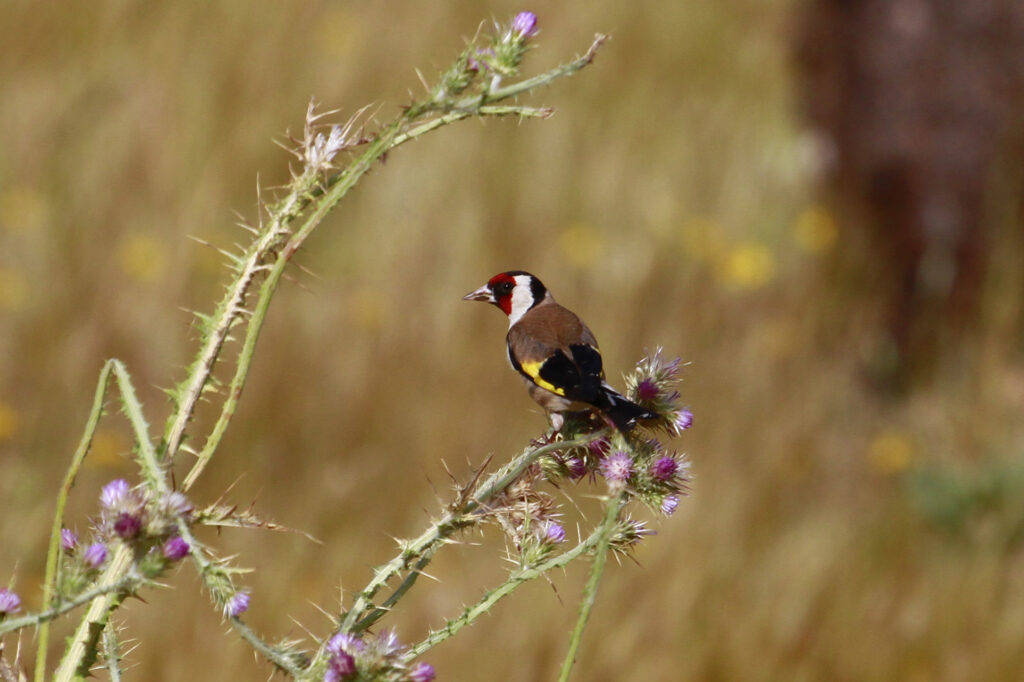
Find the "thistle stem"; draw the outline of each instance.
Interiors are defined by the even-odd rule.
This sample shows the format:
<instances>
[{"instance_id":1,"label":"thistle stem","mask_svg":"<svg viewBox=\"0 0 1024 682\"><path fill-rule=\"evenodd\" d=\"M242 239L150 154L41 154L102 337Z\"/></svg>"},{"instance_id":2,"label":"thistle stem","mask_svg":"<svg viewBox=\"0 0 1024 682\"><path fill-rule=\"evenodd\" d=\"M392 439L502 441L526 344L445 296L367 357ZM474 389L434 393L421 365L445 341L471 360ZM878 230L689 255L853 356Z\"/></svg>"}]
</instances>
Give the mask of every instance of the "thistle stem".
<instances>
[{"instance_id":1,"label":"thistle stem","mask_svg":"<svg viewBox=\"0 0 1024 682\"><path fill-rule=\"evenodd\" d=\"M596 552L588 581L585 587L578 617L570 638L569 647L561 668L558 682L567 682L587 623L595 602L600 581L606 564L610 541L621 509L625 501L627 495L624 491L608 500L604 520L595 532L597 536Z\"/></svg>"},{"instance_id":2,"label":"thistle stem","mask_svg":"<svg viewBox=\"0 0 1024 682\"><path fill-rule=\"evenodd\" d=\"M598 528L582 542L572 549L531 567L524 568L513 572L505 582L486 593L482 599L472 606L466 608L462 615L447 622L442 629L431 632L427 638L410 648L410 658L416 657L449 638L487 612L502 598L512 593L519 585L541 576L552 569L562 567L594 548L602 538L602 528Z\"/></svg>"}]
</instances>

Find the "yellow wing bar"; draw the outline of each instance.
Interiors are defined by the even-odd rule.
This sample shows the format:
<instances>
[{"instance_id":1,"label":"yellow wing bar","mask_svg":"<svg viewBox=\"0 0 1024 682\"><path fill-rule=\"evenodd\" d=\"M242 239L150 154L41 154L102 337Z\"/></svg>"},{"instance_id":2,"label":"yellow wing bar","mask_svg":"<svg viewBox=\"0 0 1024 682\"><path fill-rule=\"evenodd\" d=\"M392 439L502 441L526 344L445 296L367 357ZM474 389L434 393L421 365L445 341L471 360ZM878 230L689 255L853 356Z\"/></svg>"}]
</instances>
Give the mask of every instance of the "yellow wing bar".
<instances>
[{"instance_id":1,"label":"yellow wing bar","mask_svg":"<svg viewBox=\"0 0 1024 682\"><path fill-rule=\"evenodd\" d=\"M526 375L537 385L560 396L564 396L565 392L564 388L558 387L542 378L541 379L540 372L545 361L535 361L531 362L519 362L522 372Z\"/></svg>"}]
</instances>

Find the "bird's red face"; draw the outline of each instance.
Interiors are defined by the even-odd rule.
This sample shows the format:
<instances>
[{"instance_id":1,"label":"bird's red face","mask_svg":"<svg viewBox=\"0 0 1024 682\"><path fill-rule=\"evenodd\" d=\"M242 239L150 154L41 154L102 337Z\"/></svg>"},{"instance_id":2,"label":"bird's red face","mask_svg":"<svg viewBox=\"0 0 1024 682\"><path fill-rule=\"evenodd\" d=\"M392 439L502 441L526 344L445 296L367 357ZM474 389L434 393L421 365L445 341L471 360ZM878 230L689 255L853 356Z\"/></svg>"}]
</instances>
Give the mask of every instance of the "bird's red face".
<instances>
[{"instance_id":1,"label":"bird's red face","mask_svg":"<svg viewBox=\"0 0 1024 682\"><path fill-rule=\"evenodd\" d=\"M509 271L493 276L485 285L466 295L463 300L481 301L488 302L500 308L510 319L513 323L524 313L542 300L546 294L546 290L537 278L523 271Z\"/></svg>"}]
</instances>

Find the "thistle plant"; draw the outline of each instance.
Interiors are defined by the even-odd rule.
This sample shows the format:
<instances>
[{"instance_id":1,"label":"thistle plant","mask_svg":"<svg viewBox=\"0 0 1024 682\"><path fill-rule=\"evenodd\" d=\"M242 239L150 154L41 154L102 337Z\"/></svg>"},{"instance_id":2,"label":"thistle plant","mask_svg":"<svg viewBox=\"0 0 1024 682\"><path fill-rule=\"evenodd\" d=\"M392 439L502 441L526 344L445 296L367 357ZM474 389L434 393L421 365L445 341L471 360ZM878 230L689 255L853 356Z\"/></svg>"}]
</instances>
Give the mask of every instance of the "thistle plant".
<instances>
[{"instance_id":1,"label":"thistle plant","mask_svg":"<svg viewBox=\"0 0 1024 682\"><path fill-rule=\"evenodd\" d=\"M100 666L114 679L123 679L120 633L110 620L125 600L153 590L171 567L186 561L195 568L214 610L277 671L297 680L381 680L427 682L436 678L433 666L419 657L472 623L520 585L581 558L593 563L559 679L568 679L609 554L628 554L652 532L645 521L634 519L630 508L639 502L657 514L671 515L688 486L688 462L657 439L659 435L677 436L693 422L691 413L678 405L679 360L665 361L660 349L644 358L627 381L629 396L659 416L626 434L584 414L568 419L558 433L546 433L492 472L487 460L455 490L454 496L419 536L399 542L398 554L375 569L371 578L311 641L267 642L243 620L254 596L243 580L248 570L195 536L201 526L275 527L272 522L218 501L204 506L189 493L218 449L240 400L269 305L296 251L363 176L396 147L462 119L492 117L547 118L552 109L518 104L515 97L573 74L590 64L606 37L598 35L583 55L530 78L520 77L520 68L538 33L537 16L524 11L491 32L478 34L427 90L427 95L406 105L392 120L379 124L362 109L343 124L327 124L329 114L310 101L302 134L285 145L298 161L286 186L261 202L259 220L247 226L252 238L238 250L225 252L231 273L223 295L210 313L195 312L199 346L181 381L167 390L172 408L159 437L153 432L124 363L114 358L103 365L84 431L57 496L40 607L27 611L13 584L0 588L0 635L25 628L37 629L35 680L83 680ZM439 627L417 638L400 640L394 622L379 628L380 621L395 618L396 607L437 553L468 531L494 528L504 536L511 569L506 579ZM95 493L95 512L90 526L67 524L63 513L75 478L89 452L112 384L133 433L136 480L115 479ZM600 520L576 541L570 539L554 487L601 497L605 508ZM48 668L49 623L59 617L79 619L54 670ZM214 402L217 417L206 432L191 421L200 398ZM177 486L169 475L171 464L187 455L193 457L187 474ZM216 365L232 359L235 370L225 386L213 377ZM237 352L226 343L230 337L242 340ZM0 659L0 673L17 668Z\"/></svg>"}]
</instances>

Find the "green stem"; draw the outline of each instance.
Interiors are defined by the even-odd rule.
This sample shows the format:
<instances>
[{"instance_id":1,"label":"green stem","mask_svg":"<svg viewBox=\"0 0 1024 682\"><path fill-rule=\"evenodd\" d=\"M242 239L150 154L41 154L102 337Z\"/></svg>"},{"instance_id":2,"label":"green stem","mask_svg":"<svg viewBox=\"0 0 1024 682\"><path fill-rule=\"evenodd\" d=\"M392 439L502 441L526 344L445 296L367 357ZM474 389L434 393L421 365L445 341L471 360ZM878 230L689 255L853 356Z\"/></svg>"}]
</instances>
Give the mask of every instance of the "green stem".
<instances>
[{"instance_id":1,"label":"green stem","mask_svg":"<svg viewBox=\"0 0 1024 682\"><path fill-rule=\"evenodd\" d=\"M156 453L150 438L148 425L143 414L141 404L138 399L133 385L125 367L121 361L115 359L111 361L117 380L124 411L133 429L139 453L139 462L150 487L165 495L170 489L163 472L163 468L158 464Z\"/></svg>"},{"instance_id":2,"label":"green stem","mask_svg":"<svg viewBox=\"0 0 1024 682\"><path fill-rule=\"evenodd\" d=\"M490 103L508 99L574 73L592 62L594 54L607 37L598 34L585 56L537 76L497 90L482 98L478 96L457 101L449 112L403 131L406 126L433 110L425 105L412 107L383 129L354 163L343 171L329 179L327 190L315 192L315 208L278 256L260 290L259 299L247 326L246 336L227 395L216 424L183 483L183 490L189 490L209 462L232 418L246 380L256 344L270 301L286 265L308 236L375 163L392 149L431 131L474 115L493 116L549 117L552 109L521 106L495 106ZM261 268L262 259L276 241L264 235L256 249L251 250L241 274L220 310L224 315L208 339L177 415L168 433L165 456L172 457L179 447L196 402L210 376L220 350L255 275ZM285 198L272 223L280 230L267 230L280 236L284 229L306 206L305 190L294 192Z\"/></svg>"},{"instance_id":3,"label":"green stem","mask_svg":"<svg viewBox=\"0 0 1024 682\"><path fill-rule=\"evenodd\" d=\"M102 415L104 398L114 360L108 360L102 368L95 392L92 407L88 416L84 432L67 471L58 494L46 561L42 603L45 608L49 607L53 600L57 582L61 547L61 531L66 503L84 459L89 450L100 419ZM47 618L39 627L38 642L34 676L35 682L44 682L46 673L46 659L49 636L49 622Z\"/></svg>"},{"instance_id":4,"label":"green stem","mask_svg":"<svg viewBox=\"0 0 1024 682\"><path fill-rule=\"evenodd\" d=\"M104 584L84 592L48 610L37 613L24 615L17 618L9 619L0 622L0 635L10 631L32 626L39 626L40 630L49 622L64 614L69 612L82 605L90 602L97 598L108 594L122 592L130 592L138 586L140 580L131 576L127 576L114 583Z\"/></svg>"},{"instance_id":5,"label":"green stem","mask_svg":"<svg viewBox=\"0 0 1024 682\"><path fill-rule=\"evenodd\" d=\"M293 678L298 678L302 671L289 656L265 642L238 617L230 617L229 621L243 639L268 660Z\"/></svg>"},{"instance_id":6,"label":"green stem","mask_svg":"<svg viewBox=\"0 0 1024 682\"><path fill-rule=\"evenodd\" d=\"M406 570L415 562L415 569L410 572L398 589L405 593L442 543L456 531L471 522L467 517L505 489L520 476L525 469L546 453L588 445L592 438L551 443L534 449L528 449L486 479L472 496L452 509L417 538L407 544L402 552L389 562L377 568L373 579L359 594L351 610L347 613L339 631L358 632L368 627L385 614L397 599L393 595L381 606L372 606L371 600L381 588L395 576Z\"/></svg>"},{"instance_id":7,"label":"green stem","mask_svg":"<svg viewBox=\"0 0 1024 682\"><path fill-rule=\"evenodd\" d=\"M110 682L120 682L123 678L120 665L121 657L119 642L112 626L108 625L103 632L103 652L107 670L110 678Z\"/></svg>"},{"instance_id":8,"label":"green stem","mask_svg":"<svg viewBox=\"0 0 1024 682\"><path fill-rule=\"evenodd\" d=\"M233 628L239 632L240 636L267 659L294 678L298 677L301 672L300 665L286 652L280 650L263 640L246 624L238 617L231 617L227 620ZM200 577L212 595L215 591L209 581L209 577L213 570L211 563L203 554L202 546L193 534L189 525L184 519L178 519L178 534L188 543L191 549L190 555Z\"/></svg>"},{"instance_id":9,"label":"green stem","mask_svg":"<svg viewBox=\"0 0 1024 682\"><path fill-rule=\"evenodd\" d=\"M568 651L562 665L558 682L567 682L588 620L595 602L600 581L606 564L610 541L621 509L626 499L626 493L623 491L608 501L605 516L596 532L598 536L596 553L589 578L585 587L578 618L571 635Z\"/></svg>"},{"instance_id":10,"label":"green stem","mask_svg":"<svg viewBox=\"0 0 1024 682\"><path fill-rule=\"evenodd\" d=\"M106 625L110 614L130 591L124 590L117 592L110 592L93 600L86 614L80 622L74 634L53 678L54 682L83 682L89 675L89 670L95 657L97 640ZM132 567L132 551L123 544L119 544L100 579L101 585L119 582Z\"/></svg>"},{"instance_id":11,"label":"green stem","mask_svg":"<svg viewBox=\"0 0 1024 682\"><path fill-rule=\"evenodd\" d=\"M511 574L504 583L486 593L478 603L466 609L462 615L447 622L444 628L431 632L427 638L410 648L409 653L410 658L418 657L428 650L452 636L490 610L493 605L516 589L520 584L536 578L555 568L563 567L599 544L604 529L598 528L589 537L572 549L532 567L521 569Z\"/></svg>"},{"instance_id":12,"label":"green stem","mask_svg":"<svg viewBox=\"0 0 1024 682\"><path fill-rule=\"evenodd\" d=\"M93 601L70 642L58 670L56 680L69 680L87 676L91 662L95 657L98 638L110 614L120 603L127 591L117 592L108 592ZM100 384L105 386L108 369L113 371L118 387L123 409L133 429L138 449L140 465L149 486L162 493L170 490L157 459L148 431L148 427L129 375L123 363L113 358L105 365ZM126 580L132 567L132 558L130 549L120 545L101 577L100 584L114 584ZM95 424L91 422L86 431L95 430Z\"/></svg>"}]
</instances>

